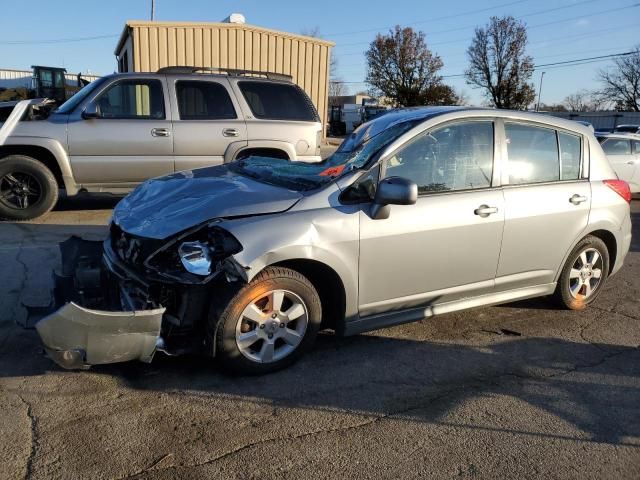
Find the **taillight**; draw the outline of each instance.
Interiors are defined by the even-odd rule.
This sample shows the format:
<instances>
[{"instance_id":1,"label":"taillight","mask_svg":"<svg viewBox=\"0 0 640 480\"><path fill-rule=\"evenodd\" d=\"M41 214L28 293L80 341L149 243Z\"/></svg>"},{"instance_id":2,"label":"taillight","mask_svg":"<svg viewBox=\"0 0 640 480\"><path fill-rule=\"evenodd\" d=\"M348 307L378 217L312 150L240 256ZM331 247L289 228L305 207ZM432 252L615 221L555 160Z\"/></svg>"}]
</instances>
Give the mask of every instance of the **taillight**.
<instances>
[{"instance_id":1,"label":"taillight","mask_svg":"<svg viewBox=\"0 0 640 480\"><path fill-rule=\"evenodd\" d=\"M617 180L604 180L603 183L620 195L623 199L629 203L631 202L632 196L629 185L626 181L615 179Z\"/></svg>"}]
</instances>

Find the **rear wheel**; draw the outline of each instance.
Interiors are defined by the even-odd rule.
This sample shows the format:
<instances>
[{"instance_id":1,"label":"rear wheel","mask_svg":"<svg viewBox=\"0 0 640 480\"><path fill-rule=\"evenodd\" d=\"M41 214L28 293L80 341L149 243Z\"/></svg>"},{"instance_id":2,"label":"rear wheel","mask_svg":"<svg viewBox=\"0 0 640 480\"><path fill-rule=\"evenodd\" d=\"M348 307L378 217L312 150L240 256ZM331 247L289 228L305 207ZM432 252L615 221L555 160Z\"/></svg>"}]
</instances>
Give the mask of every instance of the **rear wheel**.
<instances>
[{"instance_id":1,"label":"rear wheel","mask_svg":"<svg viewBox=\"0 0 640 480\"><path fill-rule=\"evenodd\" d=\"M19 155L11 155L0 160L0 217L12 220L27 220L39 217L52 209L56 204L58 197L58 186L55 178L50 170L41 163L31 157Z\"/></svg>"},{"instance_id":2,"label":"rear wheel","mask_svg":"<svg viewBox=\"0 0 640 480\"><path fill-rule=\"evenodd\" d=\"M565 307L574 310L582 310L595 300L599 294L608 276L609 268L609 254L605 243L599 238L592 236L588 236L579 242L569 256L561 274L554 295L556 301Z\"/></svg>"},{"instance_id":3,"label":"rear wheel","mask_svg":"<svg viewBox=\"0 0 640 480\"><path fill-rule=\"evenodd\" d=\"M215 301L209 319L209 338L216 343L216 354L225 369L242 374L263 374L278 370L291 364L313 345L322 317L320 299L316 290L306 277L293 270L277 267L268 267L253 280L227 296L226 306L224 297Z\"/></svg>"}]
</instances>

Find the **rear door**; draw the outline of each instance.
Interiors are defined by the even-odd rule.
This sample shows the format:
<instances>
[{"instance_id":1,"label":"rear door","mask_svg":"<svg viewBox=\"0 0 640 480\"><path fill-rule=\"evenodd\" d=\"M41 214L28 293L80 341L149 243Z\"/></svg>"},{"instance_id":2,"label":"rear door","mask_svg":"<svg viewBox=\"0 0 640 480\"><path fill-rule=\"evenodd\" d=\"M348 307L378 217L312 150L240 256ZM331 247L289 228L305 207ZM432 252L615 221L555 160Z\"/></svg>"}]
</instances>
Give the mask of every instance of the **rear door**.
<instances>
[{"instance_id":1,"label":"rear door","mask_svg":"<svg viewBox=\"0 0 640 480\"><path fill-rule=\"evenodd\" d=\"M245 145L247 140L247 128L236 99L229 88L229 82L225 79L198 78L188 77L169 80L173 93L172 97L174 117L173 121L175 166L176 171L185 170L224 163L224 155L230 145L236 150Z\"/></svg>"},{"instance_id":2,"label":"rear door","mask_svg":"<svg viewBox=\"0 0 640 480\"><path fill-rule=\"evenodd\" d=\"M91 102L97 106L98 118L83 119L80 112L74 112L68 124L68 147L71 165L76 181L81 184L118 185L131 185L156 176L173 172L173 140L168 101L164 80L159 78L146 78L137 76L120 79L108 84L98 92Z\"/></svg>"},{"instance_id":3,"label":"rear door","mask_svg":"<svg viewBox=\"0 0 640 480\"><path fill-rule=\"evenodd\" d=\"M510 122L500 122L500 128L505 134L505 146L502 181L505 201L505 225L495 287L501 290L552 284L555 280L556 273L568 251L586 226L590 212L591 190L589 181L583 174L584 138L580 135L530 123Z\"/></svg>"},{"instance_id":4,"label":"rear door","mask_svg":"<svg viewBox=\"0 0 640 480\"><path fill-rule=\"evenodd\" d=\"M632 142L630 139L621 137L610 137L603 141L601 145L612 167L620 179L632 183L638 169L637 158L632 149Z\"/></svg>"}]
</instances>

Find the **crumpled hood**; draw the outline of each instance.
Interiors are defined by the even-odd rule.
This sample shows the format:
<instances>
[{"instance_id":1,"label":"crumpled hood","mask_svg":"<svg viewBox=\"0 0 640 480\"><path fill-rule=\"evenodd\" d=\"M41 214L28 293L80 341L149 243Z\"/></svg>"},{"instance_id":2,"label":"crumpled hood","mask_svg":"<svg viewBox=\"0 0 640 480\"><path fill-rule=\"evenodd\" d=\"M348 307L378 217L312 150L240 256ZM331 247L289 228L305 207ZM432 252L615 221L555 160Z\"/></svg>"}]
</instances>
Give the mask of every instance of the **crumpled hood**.
<instances>
[{"instance_id":1,"label":"crumpled hood","mask_svg":"<svg viewBox=\"0 0 640 480\"><path fill-rule=\"evenodd\" d=\"M164 239L191 227L215 218L251 215L281 212L291 208L303 196L299 192L263 183L230 171L227 165L222 165L177 173L149 180L140 185L117 205L113 214L113 221L128 233L148 238Z\"/></svg>"}]
</instances>

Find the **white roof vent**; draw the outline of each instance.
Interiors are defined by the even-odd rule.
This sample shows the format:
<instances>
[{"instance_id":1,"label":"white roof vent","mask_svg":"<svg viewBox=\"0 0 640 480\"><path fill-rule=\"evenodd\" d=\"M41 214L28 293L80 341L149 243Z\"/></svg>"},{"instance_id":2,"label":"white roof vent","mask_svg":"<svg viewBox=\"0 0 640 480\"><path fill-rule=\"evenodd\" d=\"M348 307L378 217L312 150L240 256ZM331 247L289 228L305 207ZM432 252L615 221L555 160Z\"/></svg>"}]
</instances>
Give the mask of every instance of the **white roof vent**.
<instances>
[{"instance_id":1,"label":"white roof vent","mask_svg":"<svg viewBox=\"0 0 640 480\"><path fill-rule=\"evenodd\" d=\"M223 20L223 23L245 24L245 18L243 14L239 13L233 13Z\"/></svg>"}]
</instances>

